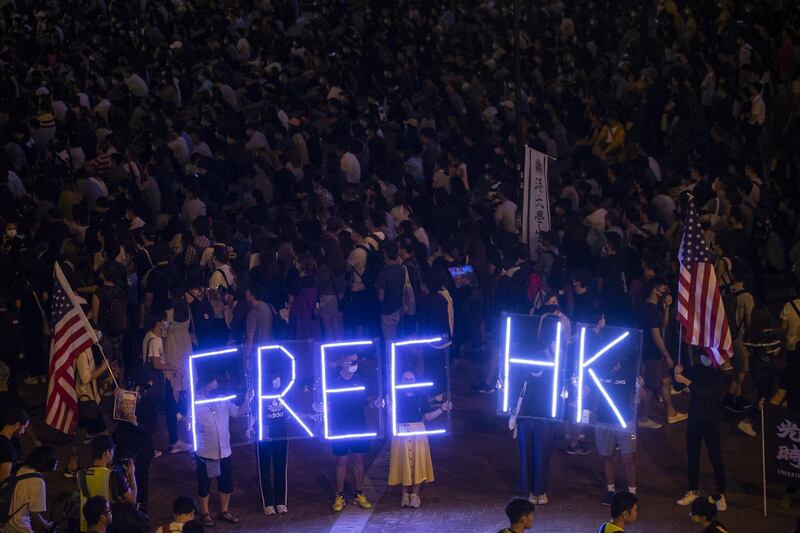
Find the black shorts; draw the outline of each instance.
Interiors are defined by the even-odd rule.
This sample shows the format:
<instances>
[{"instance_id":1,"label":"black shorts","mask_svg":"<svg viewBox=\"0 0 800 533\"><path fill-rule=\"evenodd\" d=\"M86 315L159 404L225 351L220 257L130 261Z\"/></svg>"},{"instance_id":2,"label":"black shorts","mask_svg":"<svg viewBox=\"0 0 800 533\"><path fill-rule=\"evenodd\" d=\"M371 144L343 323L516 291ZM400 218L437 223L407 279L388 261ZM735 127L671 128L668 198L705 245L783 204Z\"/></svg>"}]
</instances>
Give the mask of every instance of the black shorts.
<instances>
[{"instance_id":1,"label":"black shorts","mask_svg":"<svg viewBox=\"0 0 800 533\"><path fill-rule=\"evenodd\" d=\"M233 486L231 460L230 456L220 460L220 474L217 478L217 488L220 493L232 494L233 490ZM198 456L195 458L196 466L196 472L198 487L198 495L201 497L208 497L210 490L211 478L208 477L205 460Z\"/></svg>"},{"instance_id":2,"label":"black shorts","mask_svg":"<svg viewBox=\"0 0 800 533\"><path fill-rule=\"evenodd\" d=\"M332 441L332 451L335 456L346 456L352 453L357 454L361 454L365 453L369 450L370 444L368 440L360 439L351 439L353 440Z\"/></svg>"}]
</instances>

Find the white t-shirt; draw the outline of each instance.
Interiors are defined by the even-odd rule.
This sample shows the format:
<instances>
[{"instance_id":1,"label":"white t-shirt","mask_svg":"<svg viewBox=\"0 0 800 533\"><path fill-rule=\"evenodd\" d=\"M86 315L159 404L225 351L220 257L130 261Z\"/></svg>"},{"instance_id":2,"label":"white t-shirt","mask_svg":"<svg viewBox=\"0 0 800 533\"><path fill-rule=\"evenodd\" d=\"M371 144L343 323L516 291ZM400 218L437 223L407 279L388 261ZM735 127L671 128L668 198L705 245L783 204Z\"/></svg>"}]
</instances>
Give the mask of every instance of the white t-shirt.
<instances>
[{"instance_id":1,"label":"white t-shirt","mask_svg":"<svg viewBox=\"0 0 800 533\"><path fill-rule=\"evenodd\" d=\"M361 166L356 156L349 152L345 152L340 159L340 167L348 183L356 184L360 182L361 174Z\"/></svg>"},{"instance_id":2,"label":"white t-shirt","mask_svg":"<svg viewBox=\"0 0 800 533\"><path fill-rule=\"evenodd\" d=\"M148 331L144 338L142 346L143 362L144 364L151 358L158 358L162 364L165 363L163 338L155 335L152 331Z\"/></svg>"},{"instance_id":3,"label":"white t-shirt","mask_svg":"<svg viewBox=\"0 0 800 533\"><path fill-rule=\"evenodd\" d=\"M348 256L347 263L353 272L351 286L351 290L354 292L364 291L366 288L361 277L365 273L367 258L367 253L362 247L355 247Z\"/></svg>"},{"instance_id":4,"label":"white t-shirt","mask_svg":"<svg viewBox=\"0 0 800 533\"><path fill-rule=\"evenodd\" d=\"M29 478L19 481L15 486L10 508L10 512L14 512L19 509L11 518L3 529L3 533L33 533L30 516L31 512L42 512L46 511L46 492L44 479L38 478ZM37 473L34 469L23 466L17 473L18 476L26 474Z\"/></svg>"},{"instance_id":5,"label":"white t-shirt","mask_svg":"<svg viewBox=\"0 0 800 533\"><path fill-rule=\"evenodd\" d=\"M497 206L495 213L495 219L498 224L505 232L516 233L516 213L517 207L515 203L507 199Z\"/></svg>"},{"instance_id":6,"label":"white t-shirt","mask_svg":"<svg viewBox=\"0 0 800 533\"><path fill-rule=\"evenodd\" d=\"M788 302L784 306L779 317L788 323L788 327L786 331L786 350L795 350L800 340L800 317L795 311L792 305L792 302ZM800 310L800 297L792 301L796 307Z\"/></svg>"},{"instance_id":7,"label":"white t-shirt","mask_svg":"<svg viewBox=\"0 0 800 533\"><path fill-rule=\"evenodd\" d=\"M165 529L163 525L157 528L156 533L171 533L182 532L183 530L184 523L174 521L169 524L167 532L163 529Z\"/></svg>"}]
</instances>

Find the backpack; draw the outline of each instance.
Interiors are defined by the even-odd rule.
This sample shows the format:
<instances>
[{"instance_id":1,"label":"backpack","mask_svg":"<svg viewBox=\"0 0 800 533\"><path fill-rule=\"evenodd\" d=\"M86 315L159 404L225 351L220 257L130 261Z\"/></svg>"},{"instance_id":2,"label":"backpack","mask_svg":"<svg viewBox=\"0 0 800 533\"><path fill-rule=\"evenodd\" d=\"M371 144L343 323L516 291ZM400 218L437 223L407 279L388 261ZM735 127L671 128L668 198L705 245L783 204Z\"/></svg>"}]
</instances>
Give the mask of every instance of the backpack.
<instances>
[{"instance_id":1,"label":"backpack","mask_svg":"<svg viewBox=\"0 0 800 533\"><path fill-rule=\"evenodd\" d=\"M104 287L99 290L98 297L100 301L99 311L97 319L100 330L108 335L115 336L122 334L125 330L127 326L127 292L117 286L111 287Z\"/></svg>"},{"instance_id":2,"label":"backpack","mask_svg":"<svg viewBox=\"0 0 800 533\"><path fill-rule=\"evenodd\" d=\"M8 523L12 517L22 510L29 503L25 503L17 509L11 509L13 497L17 483L25 479L34 478L42 479L42 475L38 473L28 473L30 474L12 475L5 479L0 486L0 525L4 525Z\"/></svg>"},{"instance_id":3,"label":"backpack","mask_svg":"<svg viewBox=\"0 0 800 533\"><path fill-rule=\"evenodd\" d=\"M49 507L50 511L50 518L54 525L54 530L60 533L78 533L80 529L80 493L77 491L59 493Z\"/></svg>"},{"instance_id":4,"label":"backpack","mask_svg":"<svg viewBox=\"0 0 800 533\"><path fill-rule=\"evenodd\" d=\"M368 246L360 245L357 247L364 250L367 256L363 274L354 271L356 275L358 275L367 290L374 290L378 275L383 266L383 254L378 250L373 249Z\"/></svg>"},{"instance_id":5,"label":"backpack","mask_svg":"<svg viewBox=\"0 0 800 533\"><path fill-rule=\"evenodd\" d=\"M537 273L531 272L529 276L527 290L528 300L533 310L537 310L544 305L546 297L546 286L541 276Z\"/></svg>"},{"instance_id":6,"label":"backpack","mask_svg":"<svg viewBox=\"0 0 800 533\"><path fill-rule=\"evenodd\" d=\"M743 289L741 290L735 290L723 297L723 304L727 320L730 333L733 340L737 339L744 335L744 328L745 324L742 322L740 323L736 321L736 312L739 296L740 296L749 292Z\"/></svg>"}]
</instances>

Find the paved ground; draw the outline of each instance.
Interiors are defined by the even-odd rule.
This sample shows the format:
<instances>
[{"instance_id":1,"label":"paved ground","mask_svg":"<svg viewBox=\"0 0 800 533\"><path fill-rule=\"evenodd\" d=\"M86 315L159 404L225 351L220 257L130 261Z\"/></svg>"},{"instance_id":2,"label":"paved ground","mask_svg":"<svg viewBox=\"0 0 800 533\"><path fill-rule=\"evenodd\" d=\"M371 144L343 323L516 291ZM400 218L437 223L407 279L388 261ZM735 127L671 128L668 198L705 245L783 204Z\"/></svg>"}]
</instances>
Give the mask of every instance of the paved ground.
<instances>
[{"instance_id":1,"label":"paved ground","mask_svg":"<svg viewBox=\"0 0 800 533\"><path fill-rule=\"evenodd\" d=\"M422 490L422 507L416 511L399 508L399 491L386 486L388 446L376 441L369 457L367 493L376 505L372 512L350 507L338 516L331 512L333 465L328 446L312 441L293 441L290 445L289 514L267 518L260 513L255 456L253 446L237 447L233 456L236 486L232 507L243 519L237 527L218 524L215 531L324 532L350 533L367 532L494 532L504 527L503 503L515 492L517 477L517 449L506 427L506 420L495 416L495 397L465 393L472 376L469 362L456 369L452 436L430 439L437 481ZM673 504L685 486L684 424L639 434L639 462L640 522L629 531L669 533L696 531L685 510ZM789 532L800 514L800 505L788 511L776 508L780 487L770 486L768 518L762 517L760 443L736 431L732 425L724 425L724 453L729 475L728 510L721 517L732 533L743 531ZM556 450L552 465L550 503L537 509L535 531L554 533L593 532L606 518L609 509L598 504L605 487L597 454L574 458ZM194 475L189 454L167 455L155 461L151 470L151 519L156 526L168 518L172 499L177 495L195 493ZM68 481L55 474L48 478L49 497L72 486ZM702 477L703 489L712 489L712 477L704 458ZM563 450L563 439L556 446ZM41 429L43 440L49 436ZM41 405L34 411L41 414Z\"/></svg>"}]
</instances>

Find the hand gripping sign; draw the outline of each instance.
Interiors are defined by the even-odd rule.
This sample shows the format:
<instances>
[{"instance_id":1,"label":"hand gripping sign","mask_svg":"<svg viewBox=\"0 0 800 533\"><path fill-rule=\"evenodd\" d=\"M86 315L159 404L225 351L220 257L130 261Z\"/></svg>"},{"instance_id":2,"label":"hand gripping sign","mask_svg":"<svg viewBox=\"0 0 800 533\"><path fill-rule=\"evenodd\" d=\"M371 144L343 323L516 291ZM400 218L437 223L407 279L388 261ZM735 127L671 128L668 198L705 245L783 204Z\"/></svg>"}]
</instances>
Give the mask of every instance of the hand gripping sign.
<instances>
[{"instance_id":1,"label":"hand gripping sign","mask_svg":"<svg viewBox=\"0 0 800 533\"><path fill-rule=\"evenodd\" d=\"M421 338L395 341L386 343L389 356L389 413L392 435L396 437L419 435L439 435L449 433L449 421L450 393L447 343L441 335Z\"/></svg>"},{"instance_id":2,"label":"hand gripping sign","mask_svg":"<svg viewBox=\"0 0 800 533\"><path fill-rule=\"evenodd\" d=\"M338 342L324 343L317 346L319 384L317 406L321 410L322 426L322 438L327 440L375 439L383 437L383 408L385 404L382 396L381 363L379 345L375 340L361 339Z\"/></svg>"},{"instance_id":3,"label":"hand gripping sign","mask_svg":"<svg viewBox=\"0 0 800 533\"><path fill-rule=\"evenodd\" d=\"M285 341L284 342L259 346L256 350L257 364L258 432L258 440L283 440L315 437L315 432L313 428L314 372L313 343Z\"/></svg>"},{"instance_id":4,"label":"hand gripping sign","mask_svg":"<svg viewBox=\"0 0 800 533\"><path fill-rule=\"evenodd\" d=\"M502 320L500 354L500 414L526 418L563 420L568 417L578 423L604 425L628 429L635 420L636 388L641 347L641 331L622 328L606 327L603 320L598 324L579 324L575 328L566 317L553 315L535 316L504 314Z\"/></svg>"}]
</instances>

